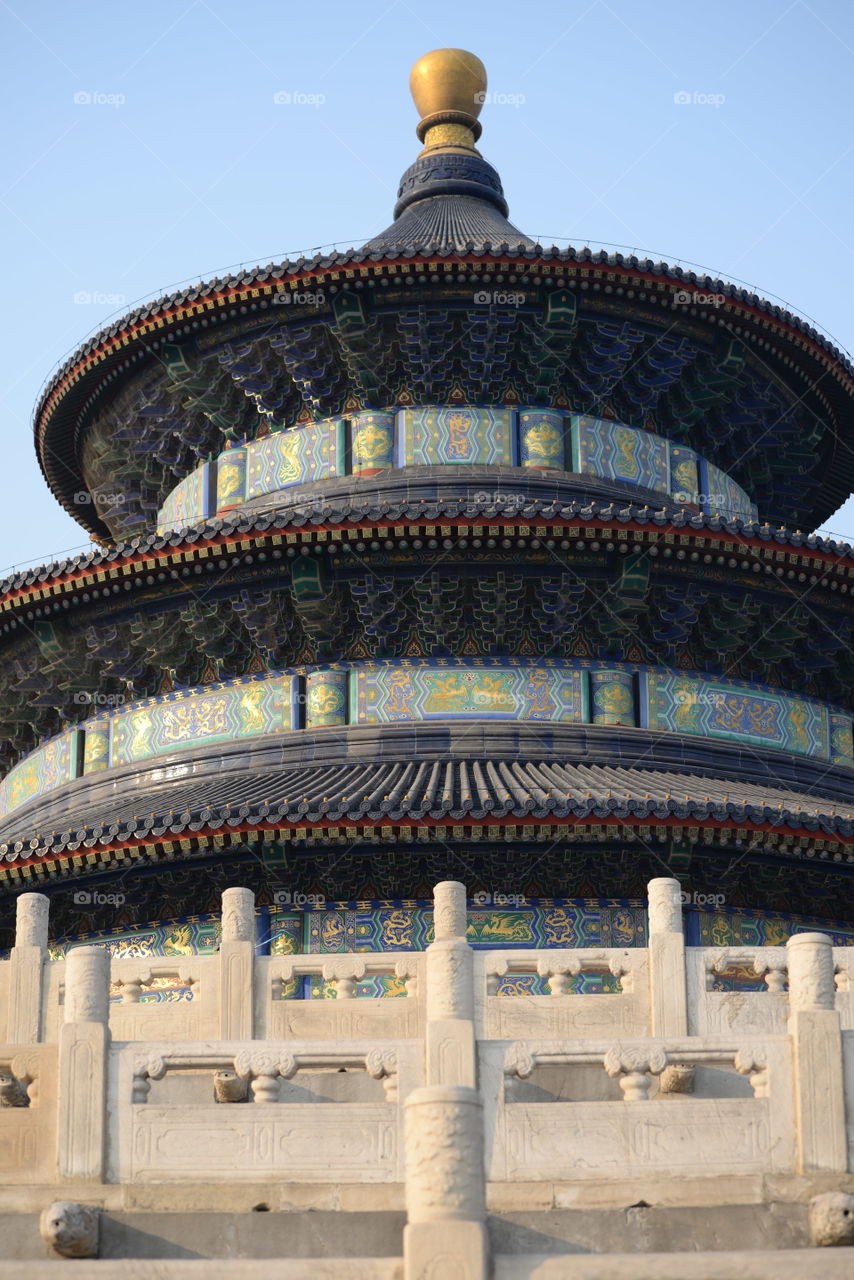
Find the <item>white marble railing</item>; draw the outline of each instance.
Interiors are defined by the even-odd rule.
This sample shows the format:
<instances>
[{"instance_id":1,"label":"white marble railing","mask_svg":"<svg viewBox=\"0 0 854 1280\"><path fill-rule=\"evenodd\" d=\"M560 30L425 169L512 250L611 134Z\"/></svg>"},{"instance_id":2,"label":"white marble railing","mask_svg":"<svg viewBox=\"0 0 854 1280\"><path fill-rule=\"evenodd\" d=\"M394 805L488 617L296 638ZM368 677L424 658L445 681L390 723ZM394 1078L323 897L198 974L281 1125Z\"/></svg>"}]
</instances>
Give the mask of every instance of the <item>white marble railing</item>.
<instances>
[{"instance_id":1,"label":"white marble railing","mask_svg":"<svg viewBox=\"0 0 854 1280\"><path fill-rule=\"evenodd\" d=\"M55 963L47 960L47 900L34 893L19 898L17 943L0 972L0 1176L6 1184L75 1181L127 1183L191 1178L208 1183L258 1180L405 1185L409 1221L407 1249L429 1259L438 1237L453 1251L482 1249L485 1183L597 1184L633 1177L841 1174L854 1169L854 1010L849 978L854 952L817 933L794 935L784 948L685 948L678 881L659 879L649 885L649 934L647 948L473 951L466 940L466 889L453 882L436 886L433 941L425 951L255 956L254 896L244 888L224 892L221 948L214 956L115 958L103 947L80 946ZM715 990L732 973L748 976L759 990ZM305 979L322 982L326 998L294 998ZM577 989L590 974L604 978L588 995ZM176 998L160 1002L150 997L165 986Z\"/></svg>"}]
</instances>

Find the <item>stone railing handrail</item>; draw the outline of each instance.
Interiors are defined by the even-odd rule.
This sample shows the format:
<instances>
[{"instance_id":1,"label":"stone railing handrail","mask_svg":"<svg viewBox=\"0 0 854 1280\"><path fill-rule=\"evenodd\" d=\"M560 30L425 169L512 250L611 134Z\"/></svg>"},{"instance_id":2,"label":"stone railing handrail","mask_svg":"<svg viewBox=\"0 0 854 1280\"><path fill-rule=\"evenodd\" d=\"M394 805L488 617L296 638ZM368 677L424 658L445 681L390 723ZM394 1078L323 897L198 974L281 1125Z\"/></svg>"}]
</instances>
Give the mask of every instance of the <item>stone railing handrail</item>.
<instances>
[{"instance_id":1,"label":"stone railing handrail","mask_svg":"<svg viewBox=\"0 0 854 1280\"><path fill-rule=\"evenodd\" d=\"M487 953L483 961L483 968L487 983L487 995L496 994L500 979L510 974L534 974L545 978L551 995L569 994L570 979L584 973L609 973L618 979L621 993L632 994L636 976L646 962L646 949L585 948L581 949L541 949L537 950Z\"/></svg>"},{"instance_id":2,"label":"stone railing handrail","mask_svg":"<svg viewBox=\"0 0 854 1280\"><path fill-rule=\"evenodd\" d=\"M404 981L406 998L416 997L419 973L423 966L423 954L415 952L373 952L369 953L347 953L335 955L292 955L272 958L267 962L268 974L272 981L274 989L300 976L318 976L333 984L337 999L353 997L356 983L368 976L394 976Z\"/></svg>"},{"instance_id":3,"label":"stone railing handrail","mask_svg":"<svg viewBox=\"0 0 854 1280\"><path fill-rule=\"evenodd\" d=\"M742 965L749 966L757 977L763 977L768 991L777 993L785 991L788 975L788 961L785 947L747 947L740 946L705 950L703 956L707 980L712 980L712 975L725 973L731 966Z\"/></svg>"},{"instance_id":4,"label":"stone railing handrail","mask_svg":"<svg viewBox=\"0 0 854 1280\"><path fill-rule=\"evenodd\" d=\"M272 1101L280 1079L291 1080L299 1071L312 1069L359 1070L382 1082L388 1102L397 1100L398 1057L394 1047L385 1042L367 1042L331 1045L327 1042L290 1042L286 1047L275 1041L253 1041L212 1045L182 1044L160 1045L155 1053L141 1051L137 1045L133 1057L132 1103L138 1104L147 1100L151 1080L160 1080L171 1071L233 1071L237 1078L251 1082L255 1102Z\"/></svg>"}]
</instances>

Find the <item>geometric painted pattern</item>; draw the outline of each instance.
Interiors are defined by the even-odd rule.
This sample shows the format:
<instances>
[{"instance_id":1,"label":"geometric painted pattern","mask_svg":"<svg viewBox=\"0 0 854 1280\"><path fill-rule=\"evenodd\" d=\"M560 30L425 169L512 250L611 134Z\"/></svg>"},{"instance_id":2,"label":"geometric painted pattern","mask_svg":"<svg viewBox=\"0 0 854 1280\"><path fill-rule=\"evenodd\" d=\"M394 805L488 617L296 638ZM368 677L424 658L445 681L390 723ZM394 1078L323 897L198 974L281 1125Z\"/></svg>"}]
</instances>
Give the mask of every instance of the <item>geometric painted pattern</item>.
<instances>
[{"instance_id":1,"label":"geometric painted pattern","mask_svg":"<svg viewBox=\"0 0 854 1280\"><path fill-rule=\"evenodd\" d=\"M143 700L99 716L48 741L17 763L0 784L0 818L35 797L84 775L176 751L319 727L441 720L488 720L619 725L755 745L819 759L850 769L854 768L854 729L851 715L827 704L749 682L718 679L700 672L586 659L567 660L502 657L459 659L420 658L338 664L241 677Z\"/></svg>"},{"instance_id":2,"label":"geometric painted pattern","mask_svg":"<svg viewBox=\"0 0 854 1280\"><path fill-rule=\"evenodd\" d=\"M173 693L118 712L112 718L110 764L114 766L189 747L214 744L270 733L280 733L295 727L296 676L279 676L245 680L204 692Z\"/></svg>"},{"instance_id":3,"label":"geometric painted pattern","mask_svg":"<svg viewBox=\"0 0 854 1280\"><path fill-rule=\"evenodd\" d=\"M587 684L580 670L550 669L533 666L521 668L485 668L456 664L450 665L392 665L374 668L359 666L351 688L355 723L385 723L395 721L487 717L491 719L542 720L553 722L581 722L587 719Z\"/></svg>"},{"instance_id":4,"label":"geometric painted pattern","mask_svg":"<svg viewBox=\"0 0 854 1280\"><path fill-rule=\"evenodd\" d=\"M398 411L397 466L470 464L515 465L515 445L512 410L498 408L419 406Z\"/></svg>"},{"instance_id":5,"label":"geometric painted pattern","mask_svg":"<svg viewBox=\"0 0 854 1280\"><path fill-rule=\"evenodd\" d=\"M327 901L321 909L313 905L256 908L256 929L259 952L275 955L361 953L423 951L434 939L432 902L418 898L368 901ZM647 945L646 903L633 899L532 897L517 906L502 905L500 893L495 904L479 902L486 895L472 893L467 910L467 940L474 949L642 948ZM831 937L835 945L854 945L854 927L814 917L736 907L683 906L685 940L689 946L781 946L792 934L820 929ZM72 935L49 943L49 959L62 959L74 945L97 945L117 957L175 957L214 953L220 946L221 925L219 915L201 915L98 933Z\"/></svg>"},{"instance_id":6,"label":"geometric painted pattern","mask_svg":"<svg viewBox=\"0 0 854 1280\"><path fill-rule=\"evenodd\" d=\"M345 433L343 419L331 419L302 427L278 432L247 446L246 500L294 485L344 474Z\"/></svg>"},{"instance_id":7,"label":"geometric painted pattern","mask_svg":"<svg viewBox=\"0 0 854 1280\"><path fill-rule=\"evenodd\" d=\"M718 467L700 457L698 461L699 482L703 498L702 507L710 515L720 514L726 517L734 517L753 522L757 519L757 509L743 489L728 475Z\"/></svg>"},{"instance_id":8,"label":"geometric painted pattern","mask_svg":"<svg viewBox=\"0 0 854 1280\"><path fill-rule=\"evenodd\" d=\"M589 415L570 414L558 409L485 407L468 404L451 406L429 405L368 410L284 430L229 448L180 482L165 501L157 517L157 531L165 532L201 521L219 511L230 510L255 497L295 485L334 476L374 474L379 471L418 465L474 465L517 466L561 473L566 469L638 485L699 507L706 514L755 520L758 512L743 489L726 474L685 446L672 444L655 433Z\"/></svg>"},{"instance_id":9,"label":"geometric painted pattern","mask_svg":"<svg viewBox=\"0 0 854 1280\"><path fill-rule=\"evenodd\" d=\"M327 902L323 908L260 908L255 915L259 949L277 955L361 953L423 951L434 939L432 902L404 899L395 901ZM478 904L483 895L473 894L467 913L467 939L474 949L642 948L647 945L646 904L634 900L534 898L516 906ZM854 926L836 925L824 919L740 908L687 906L683 910L686 943L691 946L718 947L782 946L794 934L821 929L838 946L854 945ZM220 946L221 927L218 915L181 919L94 935L82 934L50 943L49 959L61 960L77 945L94 945L119 958L172 957L213 954ZM392 975L370 975L356 983L355 998L405 997L405 980ZM192 991L177 976L160 978L142 993L141 1002L171 1002L192 999ZM735 965L712 981L712 990L765 990L764 980L744 965ZM334 985L319 976L305 976L288 983L282 994L285 999L334 998ZM496 995L548 994L547 980L536 975L509 974L499 982ZM569 990L582 994L619 990L610 974L586 972L574 980ZM122 998L119 989L111 993L113 1001Z\"/></svg>"},{"instance_id":10,"label":"geometric painted pattern","mask_svg":"<svg viewBox=\"0 0 854 1280\"><path fill-rule=\"evenodd\" d=\"M62 959L73 946L88 945L100 947L116 958L136 958L173 956L178 957L199 954L212 954L218 950L221 938L221 921L219 916L209 915L118 930L108 934L81 934L74 938L61 939L50 943L48 950L50 960Z\"/></svg>"},{"instance_id":11,"label":"geometric painted pattern","mask_svg":"<svg viewBox=\"0 0 854 1280\"><path fill-rule=\"evenodd\" d=\"M836 765L849 768L854 768L854 734L851 717L831 712L830 716L831 736L831 761Z\"/></svg>"},{"instance_id":12,"label":"geometric painted pattern","mask_svg":"<svg viewBox=\"0 0 854 1280\"><path fill-rule=\"evenodd\" d=\"M768 946L782 946L793 934L817 931L827 934L837 946L854 946L854 926L833 923L821 918L762 911L745 908L712 908L698 907L686 910L685 927L686 941L689 945L713 947Z\"/></svg>"},{"instance_id":13,"label":"geometric painted pattern","mask_svg":"<svg viewBox=\"0 0 854 1280\"><path fill-rule=\"evenodd\" d=\"M496 904L478 905L476 894L468 907L467 938L474 949L507 948L645 947L646 943L646 913L643 903L619 900L530 899L522 905L505 906L498 893ZM395 902L365 903L326 903L322 910L293 911L289 908L271 910L269 918L270 950L272 954L422 951L433 941L433 905L406 899Z\"/></svg>"},{"instance_id":14,"label":"geometric painted pattern","mask_svg":"<svg viewBox=\"0 0 854 1280\"><path fill-rule=\"evenodd\" d=\"M158 516L157 527L158 533L165 533L180 529L213 514L215 509L212 500L212 468L210 463L205 462L178 484L167 497Z\"/></svg>"},{"instance_id":15,"label":"geometric painted pattern","mask_svg":"<svg viewBox=\"0 0 854 1280\"><path fill-rule=\"evenodd\" d=\"M654 730L705 736L732 741L742 741L824 759L830 759L830 715L825 706L807 699L733 681L719 682L711 678L644 668L640 673L641 725Z\"/></svg>"},{"instance_id":16,"label":"geometric painted pattern","mask_svg":"<svg viewBox=\"0 0 854 1280\"><path fill-rule=\"evenodd\" d=\"M629 482L653 490L670 491L667 441L651 432L630 427L616 422L574 413L571 417L571 429L573 469L578 472Z\"/></svg>"},{"instance_id":17,"label":"geometric painted pattern","mask_svg":"<svg viewBox=\"0 0 854 1280\"><path fill-rule=\"evenodd\" d=\"M79 729L70 729L51 739L31 753L12 768L0 784L0 812L4 813L10 811L32 799L73 779L77 774L78 761Z\"/></svg>"}]
</instances>

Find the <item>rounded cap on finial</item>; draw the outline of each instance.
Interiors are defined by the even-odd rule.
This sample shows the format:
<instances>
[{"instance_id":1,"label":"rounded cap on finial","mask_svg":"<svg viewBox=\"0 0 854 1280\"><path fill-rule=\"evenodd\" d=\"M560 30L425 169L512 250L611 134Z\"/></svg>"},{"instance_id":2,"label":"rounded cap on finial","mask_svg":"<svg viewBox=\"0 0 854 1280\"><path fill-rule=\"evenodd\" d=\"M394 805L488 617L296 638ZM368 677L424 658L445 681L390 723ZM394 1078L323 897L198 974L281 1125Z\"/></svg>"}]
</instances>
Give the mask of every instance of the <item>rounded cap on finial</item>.
<instances>
[{"instance_id":1,"label":"rounded cap on finial","mask_svg":"<svg viewBox=\"0 0 854 1280\"><path fill-rule=\"evenodd\" d=\"M481 127L477 119L486 96L487 74L484 65L477 56L465 50L448 48L434 50L422 56L414 65L410 74L410 89L421 118L416 135L430 148L437 146L474 150L474 143L480 135ZM434 130L439 131L432 139L426 135Z\"/></svg>"}]
</instances>

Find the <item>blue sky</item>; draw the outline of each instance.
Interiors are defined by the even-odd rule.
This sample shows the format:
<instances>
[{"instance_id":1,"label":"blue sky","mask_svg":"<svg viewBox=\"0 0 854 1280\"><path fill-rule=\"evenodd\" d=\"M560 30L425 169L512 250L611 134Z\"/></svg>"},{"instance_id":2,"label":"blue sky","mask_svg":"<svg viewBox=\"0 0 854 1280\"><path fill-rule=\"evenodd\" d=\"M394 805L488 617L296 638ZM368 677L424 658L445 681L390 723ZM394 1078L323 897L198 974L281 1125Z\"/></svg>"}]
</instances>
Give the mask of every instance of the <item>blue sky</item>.
<instances>
[{"instance_id":1,"label":"blue sky","mask_svg":"<svg viewBox=\"0 0 854 1280\"><path fill-rule=\"evenodd\" d=\"M484 106L481 151L501 172L514 223L540 240L622 247L674 262L695 263L781 299L822 326L843 348L854 349L854 136L854 5L848 0L717 0L712 4L648 0L532 0L525 4L398 0L320 0L312 5L285 0L146 0L145 5L59 0L0 0L6 148L0 187L5 313L0 384L5 491L0 510L0 569L88 544L86 537L44 487L32 447L31 414L44 378L83 338L113 315L178 283L327 246L360 243L389 223L399 174L417 155L416 114L406 89L410 65L421 53L446 44L472 49L487 64L494 103ZM827 527L854 541L854 501L849 501Z\"/></svg>"}]
</instances>

